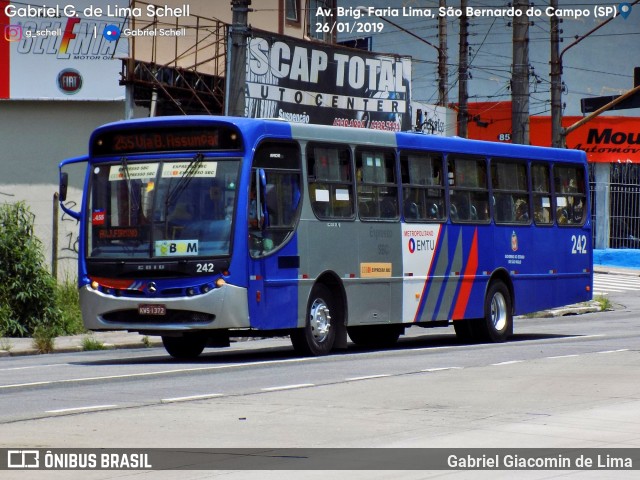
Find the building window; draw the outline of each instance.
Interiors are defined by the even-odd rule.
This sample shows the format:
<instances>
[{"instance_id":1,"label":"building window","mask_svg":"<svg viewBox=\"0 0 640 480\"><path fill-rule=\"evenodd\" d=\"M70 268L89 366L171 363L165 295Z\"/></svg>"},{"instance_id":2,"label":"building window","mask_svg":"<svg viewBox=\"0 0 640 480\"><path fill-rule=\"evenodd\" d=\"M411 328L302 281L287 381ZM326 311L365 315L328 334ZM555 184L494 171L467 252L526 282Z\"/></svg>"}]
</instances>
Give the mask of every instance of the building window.
<instances>
[{"instance_id":1,"label":"building window","mask_svg":"<svg viewBox=\"0 0 640 480\"><path fill-rule=\"evenodd\" d=\"M285 18L288 23L292 23L299 24L300 20L300 0L285 0Z\"/></svg>"},{"instance_id":2,"label":"building window","mask_svg":"<svg viewBox=\"0 0 640 480\"><path fill-rule=\"evenodd\" d=\"M330 12L335 13L336 0L308 0L308 26L307 28L309 37L328 43L332 43L332 33L323 31L328 29L322 27L329 24L332 17L325 15L317 15L319 11Z\"/></svg>"}]
</instances>

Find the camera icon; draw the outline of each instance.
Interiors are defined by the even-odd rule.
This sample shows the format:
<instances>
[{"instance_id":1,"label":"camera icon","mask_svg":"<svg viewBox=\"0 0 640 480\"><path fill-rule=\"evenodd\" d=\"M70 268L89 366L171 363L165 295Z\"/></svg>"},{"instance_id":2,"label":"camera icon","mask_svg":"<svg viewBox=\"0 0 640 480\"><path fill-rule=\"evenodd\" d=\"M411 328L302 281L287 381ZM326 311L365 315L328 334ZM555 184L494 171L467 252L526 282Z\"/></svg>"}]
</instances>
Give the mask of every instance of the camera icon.
<instances>
[{"instance_id":1,"label":"camera icon","mask_svg":"<svg viewBox=\"0 0 640 480\"><path fill-rule=\"evenodd\" d=\"M23 32L21 25L6 25L4 29L4 37L6 41L10 42L14 42L22 40Z\"/></svg>"}]
</instances>

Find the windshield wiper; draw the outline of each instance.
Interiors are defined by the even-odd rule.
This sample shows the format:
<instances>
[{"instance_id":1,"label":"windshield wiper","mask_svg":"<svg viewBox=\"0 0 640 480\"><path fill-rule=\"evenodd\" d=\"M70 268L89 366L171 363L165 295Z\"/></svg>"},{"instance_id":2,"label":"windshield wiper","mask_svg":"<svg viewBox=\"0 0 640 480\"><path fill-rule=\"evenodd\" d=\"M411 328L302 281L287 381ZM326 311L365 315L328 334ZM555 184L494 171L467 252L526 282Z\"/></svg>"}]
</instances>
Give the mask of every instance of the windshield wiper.
<instances>
[{"instance_id":1,"label":"windshield wiper","mask_svg":"<svg viewBox=\"0 0 640 480\"><path fill-rule=\"evenodd\" d=\"M122 172L124 176L127 186L127 191L131 204L129 210L129 215L135 211L137 215L140 206L132 189L131 180L128 165L128 161L127 157L122 157L121 160ZM129 221L131 224L131 220L129 217Z\"/></svg>"},{"instance_id":2,"label":"windshield wiper","mask_svg":"<svg viewBox=\"0 0 640 480\"><path fill-rule=\"evenodd\" d=\"M165 202L165 214L167 208L175 202L186 188L202 163L204 156L199 152L191 161L179 179L177 184L172 188L169 189Z\"/></svg>"}]
</instances>

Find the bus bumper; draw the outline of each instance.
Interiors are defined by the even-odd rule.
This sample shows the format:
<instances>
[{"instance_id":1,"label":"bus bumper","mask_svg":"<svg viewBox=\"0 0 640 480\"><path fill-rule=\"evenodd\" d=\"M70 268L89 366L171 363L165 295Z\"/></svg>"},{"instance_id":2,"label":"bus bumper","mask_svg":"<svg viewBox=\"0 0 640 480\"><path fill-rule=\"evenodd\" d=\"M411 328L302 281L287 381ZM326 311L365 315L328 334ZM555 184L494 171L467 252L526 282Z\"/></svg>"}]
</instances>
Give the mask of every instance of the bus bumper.
<instances>
[{"instance_id":1,"label":"bus bumper","mask_svg":"<svg viewBox=\"0 0 640 480\"><path fill-rule=\"evenodd\" d=\"M168 331L179 331L246 328L250 327L246 289L227 284L203 294L192 297L162 298L141 298L119 297L108 295L85 286L80 289L80 302L84 326L90 330ZM146 314L141 307L148 307ZM150 309L155 314L147 314ZM157 314L164 310L165 314Z\"/></svg>"}]
</instances>

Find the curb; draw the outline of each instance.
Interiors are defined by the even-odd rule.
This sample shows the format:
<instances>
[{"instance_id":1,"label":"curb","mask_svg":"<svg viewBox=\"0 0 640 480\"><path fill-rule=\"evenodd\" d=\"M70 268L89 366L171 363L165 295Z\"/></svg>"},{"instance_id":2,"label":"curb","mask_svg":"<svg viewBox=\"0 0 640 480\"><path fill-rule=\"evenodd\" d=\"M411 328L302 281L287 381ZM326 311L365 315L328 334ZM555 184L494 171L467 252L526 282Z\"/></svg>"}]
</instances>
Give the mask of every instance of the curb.
<instances>
[{"instance_id":1,"label":"curb","mask_svg":"<svg viewBox=\"0 0 640 480\"><path fill-rule=\"evenodd\" d=\"M100 349L91 349L85 350L82 345L75 345L56 347L54 344L53 351L44 353L34 348L25 348L14 350L13 348L10 350L0 350L0 358L36 355L42 355L64 353L73 353L106 350L146 349L162 347L162 342L152 341L147 345L143 344L131 343L114 344L110 343L104 343Z\"/></svg>"}]
</instances>

